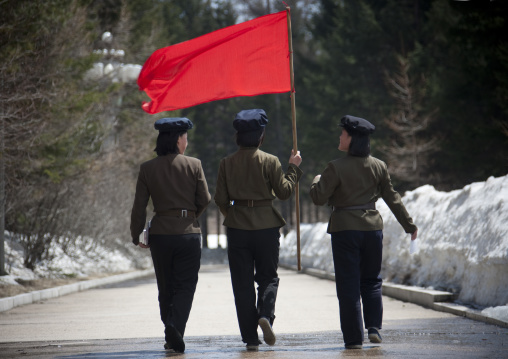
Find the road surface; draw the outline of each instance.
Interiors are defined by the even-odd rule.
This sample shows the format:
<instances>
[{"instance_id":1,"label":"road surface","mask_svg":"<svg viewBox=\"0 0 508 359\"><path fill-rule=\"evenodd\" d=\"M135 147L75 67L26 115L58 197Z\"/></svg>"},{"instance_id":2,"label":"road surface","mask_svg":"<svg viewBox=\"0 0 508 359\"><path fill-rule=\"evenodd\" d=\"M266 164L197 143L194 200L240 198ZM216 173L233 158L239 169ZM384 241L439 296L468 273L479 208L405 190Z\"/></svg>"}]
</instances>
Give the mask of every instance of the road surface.
<instances>
[{"instance_id":1,"label":"road surface","mask_svg":"<svg viewBox=\"0 0 508 359\"><path fill-rule=\"evenodd\" d=\"M508 358L508 329L421 307L417 305L384 297L383 344L373 344L366 341L362 350L346 350L343 344L334 282L283 269L279 270L280 286L277 302L274 329L277 335L277 343L272 347L262 344L258 353L247 352L240 338L229 274L227 266L202 266L194 302L185 335L186 350L183 355L164 350L163 326L159 318L156 283L153 276L124 282L72 294L12 309L0 314L0 358L50 358L73 359L96 358L114 359L123 358L164 358L169 357L192 358L333 358L354 357L387 358Z\"/></svg>"}]
</instances>

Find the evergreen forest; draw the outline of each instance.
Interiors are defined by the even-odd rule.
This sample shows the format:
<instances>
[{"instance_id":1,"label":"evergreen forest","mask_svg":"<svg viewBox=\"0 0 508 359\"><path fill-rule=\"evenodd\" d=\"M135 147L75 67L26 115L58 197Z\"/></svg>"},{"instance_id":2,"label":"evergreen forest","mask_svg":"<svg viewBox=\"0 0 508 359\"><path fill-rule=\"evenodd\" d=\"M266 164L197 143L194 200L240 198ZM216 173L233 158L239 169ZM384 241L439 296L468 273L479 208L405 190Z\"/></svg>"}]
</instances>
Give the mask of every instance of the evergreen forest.
<instances>
[{"instance_id":1,"label":"evergreen forest","mask_svg":"<svg viewBox=\"0 0 508 359\"><path fill-rule=\"evenodd\" d=\"M135 82L116 82L107 77L91 80L84 75L99 61L142 65L154 51L242 21L285 10L284 2L277 0L226 1L221 0L0 0L0 211L1 217L0 234L7 230L26 251L25 266L31 269L50 255L49 248L55 240L64 245L78 238L89 238L88 245L99 243L118 248L131 244L129 222L139 164L155 156L154 148L157 135L152 124L161 117L188 117L194 124L186 154L201 159L212 198L220 159L236 150L232 122L237 111L250 108L263 108L270 119L262 149L277 156L285 168L293 145L290 94L275 94L216 101L181 110L149 115L143 111L140 104L148 99ZM347 114L364 118L375 124L377 130L371 137L372 155L387 162L395 189L401 193L427 184L445 192L508 173L508 1L402 0L284 0L291 8L298 148L302 155L304 176L300 183L301 222L328 221L329 209L312 206L307 192L314 176L322 172L329 161L343 155L337 150L340 118ZM200 223L204 233L225 233L221 217L213 200ZM276 204L288 223L285 232L294 226L294 199ZM125 51L121 59L109 57L98 51L107 47ZM101 34L111 32L112 42L106 43Z\"/></svg>"}]
</instances>

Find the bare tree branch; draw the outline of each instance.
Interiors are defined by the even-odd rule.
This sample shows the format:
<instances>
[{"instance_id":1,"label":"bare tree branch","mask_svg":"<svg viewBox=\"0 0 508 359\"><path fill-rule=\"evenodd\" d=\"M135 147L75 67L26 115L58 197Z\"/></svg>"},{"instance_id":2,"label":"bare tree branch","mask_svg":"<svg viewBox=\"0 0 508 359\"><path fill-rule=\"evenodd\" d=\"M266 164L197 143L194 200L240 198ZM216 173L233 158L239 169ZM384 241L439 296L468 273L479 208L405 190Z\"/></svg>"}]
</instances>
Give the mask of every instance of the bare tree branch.
<instances>
[{"instance_id":1,"label":"bare tree branch","mask_svg":"<svg viewBox=\"0 0 508 359\"><path fill-rule=\"evenodd\" d=\"M383 121L393 131L394 137L390 146L382 146L380 150L387 155L390 171L393 176L418 187L427 181L433 176L426 171L430 164L431 156L438 148L438 139L434 137L427 137L424 133L437 111L426 115L421 115L417 109L424 98L423 84L413 84L409 75L410 64L407 58L399 56L398 61L399 69L397 73L391 74L386 73L386 82L390 96L396 101L395 109L391 115Z\"/></svg>"}]
</instances>

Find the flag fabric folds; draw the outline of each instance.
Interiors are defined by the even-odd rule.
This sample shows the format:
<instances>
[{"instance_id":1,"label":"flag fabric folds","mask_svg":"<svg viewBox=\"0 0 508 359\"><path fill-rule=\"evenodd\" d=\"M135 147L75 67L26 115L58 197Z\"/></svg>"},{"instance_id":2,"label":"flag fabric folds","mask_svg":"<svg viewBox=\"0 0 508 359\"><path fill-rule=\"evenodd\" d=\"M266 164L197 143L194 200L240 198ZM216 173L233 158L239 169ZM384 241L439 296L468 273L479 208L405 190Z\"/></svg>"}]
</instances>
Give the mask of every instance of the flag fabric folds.
<instances>
[{"instance_id":1,"label":"flag fabric folds","mask_svg":"<svg viewBox=\"0 0 508 359\"><path fill-rule=\"evenodd\" d=\"M193 39L157 50L146 61L138 77L138 85L150 98L151 102L143 102L142 108L150 114L184 108L216 100L240 96L253 96L262 94L290 92L291 88L287 19L286 11L282 11L218 30Z\"/></svg>"}]
</instances>

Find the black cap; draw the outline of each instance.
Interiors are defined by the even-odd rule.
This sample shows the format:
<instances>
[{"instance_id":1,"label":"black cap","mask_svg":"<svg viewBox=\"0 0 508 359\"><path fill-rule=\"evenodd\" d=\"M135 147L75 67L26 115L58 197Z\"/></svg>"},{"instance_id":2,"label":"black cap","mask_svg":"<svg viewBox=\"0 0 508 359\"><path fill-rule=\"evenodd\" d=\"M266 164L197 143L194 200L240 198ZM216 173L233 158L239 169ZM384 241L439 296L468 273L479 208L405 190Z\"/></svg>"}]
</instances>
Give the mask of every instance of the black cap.
<instances>
[{"instance_id":1,"label":"black cap","mask_svg":"<svg viewBox=\"0 0 508 359\"><path fill-rule=\"evenodd\" d=\"M367 135L373 133L375 129L374 125L368 121L362 118L347 115L341 118L339 126L343 127L349 132Z\"/></svg>"},{"instance_id":2,"label":"black cap","mask_svg":"<svg viewBox=\"0 0 508 359\"><path fill-rule=\"evenodd\" d=\"M163 118L156 121L154 125L155 129L161 132L188 130L193 128L193 123L187 118Z\"/></svg>"},{"instance_id":3,"label":"black cap","mask_svg":"<svg viewBox=\"0 0 508 359\"><path fill-rule=\"evenodd\" d=\"M236 114L235 119L233 122L233 127L239 132L248 132L262 129L267 125L268 121L265 111L261 109L250 109L248 110L243 110Z\"/></svg>"}]
</instances>

